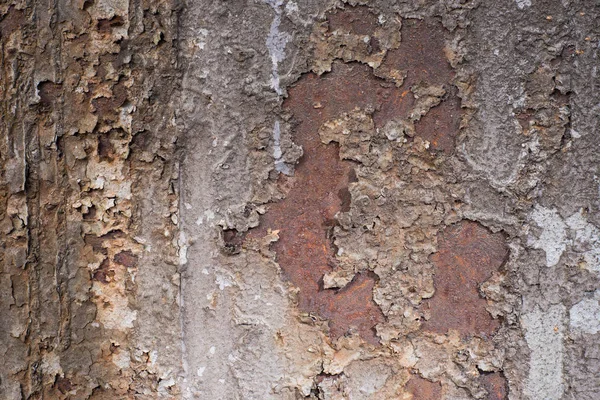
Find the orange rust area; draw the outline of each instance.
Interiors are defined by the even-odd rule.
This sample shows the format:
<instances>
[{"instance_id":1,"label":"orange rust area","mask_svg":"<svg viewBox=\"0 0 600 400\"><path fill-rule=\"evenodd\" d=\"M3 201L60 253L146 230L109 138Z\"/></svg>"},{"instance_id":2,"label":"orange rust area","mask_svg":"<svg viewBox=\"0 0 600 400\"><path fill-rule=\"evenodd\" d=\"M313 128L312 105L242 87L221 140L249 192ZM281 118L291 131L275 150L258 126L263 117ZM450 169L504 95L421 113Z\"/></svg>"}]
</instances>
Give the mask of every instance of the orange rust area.
<instances>
[{"instance_id":1,"label":"orange rust area","mask_svg":"<svg viewBox=\"0 0 600 400\"><path fill-rule=\"evenodd\" d=\"M486 300L479 295L479 286L491 276L504 262L508 256L508 252L503 235L499 233L494 234L480 224L468 220L449 227L438 235L438 252L431 256L431 260L435 266L434 284L436 291L432 299L427 302L431 312L431 318L424 323L424 329L439 333L444 334L450 329L457 330L461 335L466 336L479 334L490 335L498 328L499 324L486 310Z\"/></svg>"},{"instance_id":2,"label":"orange rust area","mask_svg":"<svg viewBox=\"0 0 600 400\"><path fill-rule=\"evenodd\" d=\"M301 311L316 313L329 320L330 336L335 339L354 327L367 342L378 344L373 327L384 320L383 314L373 300L372 291L375 284L375 274L360 273L342 290L323 290L323 276L336 266L335 251L330 235L335 222L335 214L349 206L348 184L355 179L353 163L340 159L337 144L326 145L321 142L318 132L323 123L358 108L375 110L373 117L377 128L395 118L407 118L415 101L409 86L419 83L450 85L453 74L443 50L444 43L442 26L436 23L414 21L406 23L402 29L403 40L399 49L390 52L382 67L406 70L406 81L399 89L395 84L376 77L369 66L358 63L334 62L331 72L319 76L311 73L304 75L289 91L289 96L284 103L284 109L292 113L297 123L293 138L295 142L303 147L304 154L297 167L293 178L281 177L281 183L290 188L284 201L271 205L268 211L261 219L260 227L249 233L249 238L262 236L270 229L279 231L279 241L272 245L284 275L292 284L299 288L298 306ZM372 34L378 20L364 6L335 13L329 16L330 27L360 34ZM429 130L433 124L424 122L416 127L418 135L438 137L437 141L431 141L434 149L449 150L458 125L458 113L448 114L448 110L457 108L453 102L450 108L441 105L436 117L443 121L433 134Z\"/></svg>"},{"instance_id":3,"label":"orange rust area","mask_svg":"<svg viewBox=\"0 0 600 400\"><path fill-rule=\"evenodd\" d=\"M438 400L442 398L442 389L440 384L424 379L417 375L413 375L408 382L406 386L406 390L413 395L412 400Z\"/></svg>"}]
</instances>

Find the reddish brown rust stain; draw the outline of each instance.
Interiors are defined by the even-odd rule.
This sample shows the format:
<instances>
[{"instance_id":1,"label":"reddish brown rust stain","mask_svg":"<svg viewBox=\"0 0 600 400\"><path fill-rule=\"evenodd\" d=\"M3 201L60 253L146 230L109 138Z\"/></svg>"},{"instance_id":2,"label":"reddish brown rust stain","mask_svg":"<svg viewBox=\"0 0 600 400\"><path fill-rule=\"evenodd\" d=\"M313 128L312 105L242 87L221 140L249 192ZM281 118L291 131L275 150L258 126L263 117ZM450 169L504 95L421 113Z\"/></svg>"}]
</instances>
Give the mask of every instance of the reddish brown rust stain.
<instances>
[{"instance_id":1,"label":"reddish brown rust stain","mask_svg":"<svg viewBox=\"0 0 600 400\"><path fill-rule=\"evenodd\" d=\"M431 143L431 148L442 152L446 154L451 154L454 149L454 144L455 138L459 130L461 110L460 100L455 94L451 94L447 99L437 106L433 108L415 124L415 129L416 135L421 137ZM454 89L450 89L454 93Z\"/></svg>"},{"instance_id":2,"label":"reddish brown rust stain","mask_svg":"<svg viewBox=\"0 0 600 400\"><path fill-rule=\"evenodd\" d=\"M351 33L357 35L372 35L378 25L378 17L373 13L369 11L368 7L362 6L357 7L352 7L332 13L328 15L329 29L331 31L337 31L345 33Z\"/></svg>"},{"instance_id":3,"label":"reddish brown rust stain","mask_svg":"<svg viewBox=\"0 0 600 400\"><path fill-rule=\"evenodd\" d=\"M335 62L331 72L318 76L312 73L304 75L289 91L289 96L284 103L284 109L292 113L298 124L294 131L294 141L303 147L304 153L293 178L281 177L281 183L289 188L286 198L281 202L273 204L262 218L260 227L250 232L248 238L263 236L268 229L279 230L279 241L272 245L285 277L299 289L298 308L306 312L314 312L329 320L330 336L334 339L344 334L353 326L365 340L374 344L379 343L373 328L385 318L371 296L375 283L374 274L360 273L342 290L322 290L322 277L336 266L335 249L329 236L335 222L334 217L338 211L349 209L348 184L355 179L353 163L339 159L338 147L334 144L325 145L321 142L318 131L322 124L356 108L373 108L376 128L395 118L406 118L415 102L409 86L420 82L451 85L452 72L443 52L443 34L440 24L410 22L402 30L404 40L400 48L392 53L385 68L398 68L407 70L406 83L400 88L375 76L371 68L364 64ZM333 28L361 34L371 33L377 22L367 8L362 7L330 15L329 20ZM438 128L438 137L457 126L451 119L459 117L457 112L448 117L443 106L437 116L444 120L447 131ZM435 136L427 131L432 123L424 123L419 128L419 134ZM450 146L443 142L444 149Z\"/></svg>"},{"instance_id":4,"label":"reddish brown rust stain","mask_svg":"<svg viewBox=\"0 0 600 400\"><path fill-rule=\"evenodd\" d=\"M402 40L398 48L389 51L384 62L382 63L381 68L391 68L408 71L403 85L407 88L422 82L432 85L450 85L454 76L454 73L445 55L444 49L445 45L445 32L438 22L432 19L427 20L403 19L401 32Z\"/></svg>"},{"instance_id":5,"label":"reddish brown rust stain","mask_svg":"<svg viewBox=\"0 0 600 400\"><path fill-rule=\"evenodd\" d=\"M110 264L107 258L100 265L98 269L93 272L92 278L94 281L98 281L104 284L110 283L113 279L115 274L114 270L110 269Z\"/></svg>"},{"instance_id":6,"label":"reddish brown rust stain","mask_svg":"<svg viewBox=\"0 0 600 400\"><path fill-rule=\"evenodd\" d=\"M54 83L50 81L43 81L38 84L38 92L40 99L41 104L45 106L49 106L54 104L60 96L62 85Z\"/></svg>"},{"instance_id":7,"label":"reddish brown rust stain","mask_svg":"<svg viewBox=\"0 0 600 400\"><path fill-rule=\"evenodd\" d=\"M504 376L500 371L495 373L485 374L480 377L480 379L484 387L488 392L487 400L503 400L508 398L508 391L507 384L506 380Z\"/></svg>"},{"instance_id":8,"label":"reddish brown rust stain","mask_svg":"<svg viewBox=\"0 0 600 400\"><path fill-rule=\"evenodd\" d=\"M486 300L479 295L479 286L491 276L504 262L508 254L504 236L500 233L492 233L480 224L469 221L464 221L447 228L438 235L438 251L432 255L431 260L435 266L435 272L434 283L436 291L432 299L427 302L431 312L431 318L424 323L424 329L443 334L450 329L456 330L464 336L480 334L487 335L491 334L498 328L498 321L492 318L486 309Z\"/></svg>"},{"instance_id":9,"label":"reddish brown rust stain","mask_svg":"<svg viewBox=\"0 0 600 400\"><path fill-rule=\"evenodd\" d=\"M25 14L23 10L19 10L11 5L8 9L6 13L0 16L0 35L4 40L13 33L18 31L25 22Z\"/></svg>"},{"instance_id":10,"label":"reddish brown rust stain","mask_svg":"<svg viewBox=\"0 0 600 400\"><path fill-rule=\"evenodd\" d=\"M381 67L382 69L391 68L407 71L403 87L409 88L422 82L431 85L443 85L447 92L444 101L439 105L433 108L415 124L416 135L430 142L432 150L438 150L448 154L452 153L454 146L454 140L460 126L461 107L456 88L451 84L454 78L454 73L445 55L444 48L444 32L436 21L430 20L420 21L408 19L403 21L402 34L402 41L399 48L390 51Z\"/></svg>"},{"instance_id":11,"label":"reddish brown rust stain","mask_svg":"<svg viewBox=\"0 0 600 400\"><path fill-rule=\"evenodd\" d=\"M129 268L134 267L137 263L137 256L134 255L131 251L127 250L116 254L114 257L114 261L118 264L122 265Z\"/></svg>"},{"instance_id":12,"label":"reddish brown rust stain","mask_svg":"<svg viewBox=\"0 0 600 400\"><path fill-rule=\"evenodd\" d=\"M241 251L241 247L245 239L246 233L238 231L234 229L227 229L223 231L223 251L227 254L236 254Z\"/></svg>"},{"instance_id":13,"label":"reddish brown rust stain","mask_svg":"<svg viewBox=\"0 0 600 400\"><path fill-rule=\"evenodd\" d=\"M424 379L417 375L413 375L410 379L406 386L406 390L413 395L412 400L438 400L442 398L442 389L440 384Z\"/></svg>"},{"instance_id":14,"label":"reddish brown rust stain","mask_svg":"<svg viewBox=\"0 0 600 400\"><path fill-rule=\"evenodd\" d=\"M54 387L55 387L63 394L65 394L72 390L73 386L69 379L61 377L57 377L56 382L55 380Z\"/></svg>"}]
</instances>

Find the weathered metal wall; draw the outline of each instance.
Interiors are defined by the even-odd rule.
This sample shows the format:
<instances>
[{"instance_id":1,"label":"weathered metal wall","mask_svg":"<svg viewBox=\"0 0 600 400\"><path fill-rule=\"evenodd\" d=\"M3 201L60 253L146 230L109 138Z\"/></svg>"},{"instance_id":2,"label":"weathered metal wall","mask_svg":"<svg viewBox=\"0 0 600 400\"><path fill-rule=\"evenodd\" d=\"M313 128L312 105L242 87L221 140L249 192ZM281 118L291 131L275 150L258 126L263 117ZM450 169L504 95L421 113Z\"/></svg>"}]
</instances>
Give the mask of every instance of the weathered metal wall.
<instances>
[{"instance_id":1,"label":"weathered metal wall","mask_svg":"<svg viewBox=\"0 0 600 400\"><path fill-rule=\"evenodd\" d=\"M0 337L5 361L0 367L0 393L7 398L87 399L142 398L207 399L594 399L600 397L598 374L600 295L600 205L597 68L600 37L600 9L592 1L426 1L202 0L185 2L98 0L63 2L12 1L1 6L3 136L0 145L0 264Z\"/></svg>"}]
</instances>

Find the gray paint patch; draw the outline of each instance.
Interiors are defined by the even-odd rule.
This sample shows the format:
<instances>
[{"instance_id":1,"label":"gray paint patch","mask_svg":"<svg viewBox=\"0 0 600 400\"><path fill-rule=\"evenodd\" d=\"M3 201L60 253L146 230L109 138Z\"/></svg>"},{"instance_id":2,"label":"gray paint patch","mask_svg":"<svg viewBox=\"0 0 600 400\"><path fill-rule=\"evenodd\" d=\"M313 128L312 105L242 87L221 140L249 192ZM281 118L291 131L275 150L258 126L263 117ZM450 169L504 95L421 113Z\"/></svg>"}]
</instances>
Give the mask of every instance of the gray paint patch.
<instances>
[{"instance_id":1,"label":"gray paint patch","mask_svg":"<svg viewBox=\"0 0 600 400\"><path fill-rule=\"evenodd\" d=\"M558 213L555 209L548 209L541 206L536 206L531 214L531 218L542 230L540 236L536 239L530 242L533 248L544 250L546 254L546 265L550 267L555 265L559 262L560 258L566 247L566 225Z\"/></svg>"},{"instance_id":2,"label":"gray paint patch","mask_svg":"<svg viewBox=\"0 0 600 400\"><path fill-rule=\"evenodd\" d=\"M595 334L600 332L600 291L596 290L593 298L583 300L573 306L570 310L570 328L571 330L589 334Z\"/></svg>"},{"instance_id":3,"label":"gray paint patch","mask_svg":"<svg viewBox=\"0 0 600 400\"><path fill-rule=\"evenodd\" d=\"M588 222L581 211L574 214L565 221L571 230L573 250L582 254L582 258L584 262L583 267L591 271L600 272L600 230Z\"/></svg>"},{"instance_id":4,"label":"gray paint patch","mask_svg":"<svg viewBox=\"0 0 600 400\"><path fill-rule=\"evenodd\" d=\"M527 344L531 351L529 374L526 382L525 393L529 399L560 400L564 391L563 376L563 360L564 350L563 337L564 331L563 322L567 311L562 304L551 306L546 312L538 308L522 316L522 324L525 331L525 337Z\"/></svg>"}]
</instances>

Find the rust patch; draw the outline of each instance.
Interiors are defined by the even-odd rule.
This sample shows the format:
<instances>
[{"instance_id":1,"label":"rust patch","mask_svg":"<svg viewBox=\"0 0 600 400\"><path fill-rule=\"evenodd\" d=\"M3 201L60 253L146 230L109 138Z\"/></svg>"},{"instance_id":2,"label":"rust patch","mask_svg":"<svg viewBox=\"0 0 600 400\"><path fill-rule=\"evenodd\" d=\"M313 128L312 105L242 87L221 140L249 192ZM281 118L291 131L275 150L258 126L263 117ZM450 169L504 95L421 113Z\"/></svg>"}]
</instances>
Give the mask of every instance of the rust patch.
<instances>
[{"instance_id":1,"label":"rust patch","mask_svg":"<svg viewBox=\"0 0 600 400\"><path fill-rule=\"evenodd\" d=\"M137 256L134 255L131 251L127 250L128 251L123 251L115 255L114 258L115 263L122 265L129 268L134 267L137 263Z\"/></svg>"},{"instance_id":2,"label":"rust patch","mask_svg":"<svg viewBox=\"0 0 600 400\"><path fill-rule=\"evenodd\" d=\"M62 394L66 394L67 393L73 389L73 386L69 379L61 377L57 377L56 381L55 381L54 385Z\"/></svg>"},{"instance_id":3,"label":"rust patch","mask_svg":"<svg viewBox=\"0 0 600 400\"><path fill-rule=\"evenodd\" d=\"M445 99L437 106L433 108L419 121L415 122L415 130L416 134L431 143L431 148L449 154L454 150L454 139L459 130L461 111L461 104L455 88L452 84L454 77L454 73L445 55L444 48L444 33L438 22L431 20L420 21L411 19L403 20L402 33L402 41L397 49L390 50L379 70L394 70L407 71L403 86L409 88L422 82L432 85L443 85L447 92Z\"/></svg>"},{"instance_id":4,"label":"rust patch","mask_svg":"<svg viewBox=\"0 0 600 400\"><path fill-rule=\"evenodd\" d=\"M241 251L241 247L244 241L246 234L245 232L240 232L235 229L226 229L222 231L223 239L223 251L227 254L237 254Z\"/></svg>"},{"instance_id":5,"label":"rust patch","mask_svg":"<svg viewBox=\"0 0 600 400\"><path fill-rule=\"evenodd\" d=\"M292 114L298 124L294 131L294 142L302 146L304 153L293 178L281 177L279 182L290 189L283 201L273 204L262 218L260 227L250 232L249 237L260 237L270 229L279 231L279 240L273 246L285 278L299 288L298 305L302 311L315 312L329 320L330 336L335 339L354 327L367 342L379 343L374 331L375 325L384 320L383 314L373 300L374 275L365 273L357 274L345 288L337 291L323 288L323 276L336 266L335 249L329 236L337 212L350 209L349 183L356 179L352 162L340 160L338 146L334 144L326 145L321 142L318 132L324 123L357 108L374 110L373 117L376 127L382 127L393 119L407 119L416 102L410 86L422 83L429 85L450 85L454 75L444 54L443 28L437 23L409 21L402 28L403 39L398 49L391 51L379 70L375 72L367 65L356 62L333 62L331 71L320 76L312 73L304 75L289 91L289 96L284 103L284 109ZM450 101L442 100L441 104L430 111L434 113L416 127L418 133L431 142L433 148L451 152L459 119L459 101L452 92ZM329 15L330 28L342 32L364 35L372 34L377 25L376 17L365 7L358 7ZM380 77L396 77L406 74L403 85L397 80ZM372 41L371 46L377 47L378 43Z\"/></svg>"},{"instance_id":6,"label":"rust patch","mask_svg":"<svg viewBox=\"0 0 600 400\"><path fill-rule=\"evenodd\" d=\"M23 10L19 10L11 5L5 14L1 16L0 21L0 32L1 36L5 39L11 34L18 31L25 22L25 14Z\"/></svg>"},{"instance_id":7,"label":"rust patch","mask_svg":"<svg viewBox=\"0 0 600 400\"><path fill-rule=\"evenodd\" d=\"M317 312L322 316L329 319L330 335L335 338L340 337L353 328L357 330L362 336L366 340L376 345L377 340L373 329L375 325L383 320L383 316L379 308L372 299L375 280L373 274L363 273L358 273L348 285L339 291L327 290L320 292L320 296Z\"/></svg>"},{"instance_id":8,"label":"rust patch","mask_svg":"<svg viewBox=\"0 0 600 400\"><path fill-rule=\"evenodd\" d=\"M122 106L127 100L127 89L125 85L121 80L117 84L112 87L112 93L111 97L98 97L93 99L92 103L95 109L95 114L102 117L106 119L115 118L114 115L118 108Z\"/></svg>"},{"instance_id":9,"label":"rust patch","mask_svg":"<svg viewBox=\"0 0 600 400\"><path fill-rule=\"evenodd\" d=\"M403 85L410 87L421 82L425 82L430 85L447 85L451 83L454 77L454 73L444 52L445 42L444 30L436 20L426 20L404 19L401 32L402 40L398 48L390 50L380 69L388 69L392 68L407 71L407 75Z\"/></svg>"},{"instance_id":10,"label":"rust patch","mask_svg":"<svg viewBox=\"0 0 600 400\"><path fill-rule=\"evenodd\" d=\"M53 105L61 94L62 86L61 84L57 84L53 82L49 81L43 81L38 84L38 92L40 99L41 104L46 107Z\"/></svg>"},{"instance_id":11,"label":"rust patch","mask_svg":"<svg viewBox=\"0 0 600 400\"><path fill-rule=\"evenodd\" d=\"M416 375L413 375L407 384L406 389L412 396L412 400L438 400L442 398L442 389L439 383L432 382L421 377Z\"/></svg>"},{"instance_id":12,"label":"rust patch","mask_svg":"<svg viewBox=\"0 0 600 400\"><path fill-rule=\"evenodd\" d=\"M504 375L500 372L493 373L483 374L480 379L484 387L488 392L487 400L503 400L508 398L508 388L507 382Z\"/></svg>"},{"instance_id":13,"label":"rust patch","mask_svg":"<svg viewBox=\"0 0 600 400\"><path fill-rule=\"evenodd\" d=\"M109 19L102 19L98 20L98 23L97 28L99 32L105 34L109 34L111 31L113 27L120 27L124 25L124 21L122 17L118 15L117 15Z\"/></svg>"},{"instance_id":14,"label":"rust patch","mask_svg":"<svg viewBox=\"0 0 600 400\"><path fill-rule=\"evenodd\" d=\"M335 63L332 72L321 77L311 74L303 77L296 86L290 89L290 95L284 104L285 108L293 113L299 123L295 131L294 141L303 147L304 154L293 178L283 178L290 187L286 200L272 205L261 221L260 234L264 234L267 228L279 231L279 240L273 246L285 277L299 288L298 305L301 310L316 313L329 319L331 337L336 338L347 332L350 327L355 327L364 339L372 343L378 342L373 330L374 326L383 320L383 315L372 299L373 278L366 274L358 274L353 281L343 289L338 291L322 289L323 275L331 271L336 264L334 247L328 235L337 212L348 208L349 202L348 184L355 177L352 162L340 160L338 146L322 144L317 130L324 122L356 107L409 108L401 103L401 91L391 85L383 87L367 65ZM398 100L385 102L385 98Z\"/></svg>"},{"instance_id":15,"label":"rust patch","mask_svg":"<svg viewBox=\"0 0 600 400\"><path fill-rule=\"evenodd\" d=\"M330 31L338 30L345 33L351 33L359 35L372 35L378 24L376 15L371 12L367 7L363 6L352 7L329 14L328 19Z\"/></svg>"},{"instance_id":16,"label":"rust patch","mask_svg":"<svg viewBox=\"0 0 600 400\"><path fill-rule=\"evenodd\" d=\"M460 100L457 96L454 89L451 95L437 106L432 108L428 113L415 123L415 130L416 134L431 143L431 148L442 152L446 154L451 154L454 149L455 136L459 133L461 109Z\"/></svg>"},{"instance_id":17,"label":"rust patch","mask_svg":"<svg viewBox=\"0 0 600 400\"><path fill-rule=\"evenodd\" d=\"M431 256L431 260L436 268L434 280L435 294L428 304L432 317L424 323L424 329L439 333L444 334L450 329L458 330L463 336L481 334L488 335L493 333L499 326L498 321L492 318L485 308L487 302L479 295L479 286L486 280L502 265L508 255L508 250L503 235L499 233L494 234L480 224L468 220L449 227L438 235L438 252Z\"/></svg>"},{"instance_id":18,"label":"rust patch","mask_svg":"<svg viewBox=\"0 0 600 400\"><path fill-rule=\"evenodd\" d=\"M100 282L104 284L111 282L114 278L115 274L114 270L110 269L110 264L107 258L100 265L98 269L93 273L92 279Z\"/></svg>"}]
</instances>

